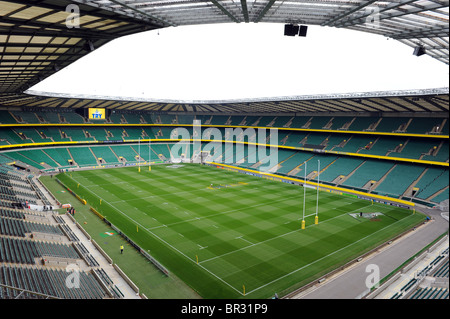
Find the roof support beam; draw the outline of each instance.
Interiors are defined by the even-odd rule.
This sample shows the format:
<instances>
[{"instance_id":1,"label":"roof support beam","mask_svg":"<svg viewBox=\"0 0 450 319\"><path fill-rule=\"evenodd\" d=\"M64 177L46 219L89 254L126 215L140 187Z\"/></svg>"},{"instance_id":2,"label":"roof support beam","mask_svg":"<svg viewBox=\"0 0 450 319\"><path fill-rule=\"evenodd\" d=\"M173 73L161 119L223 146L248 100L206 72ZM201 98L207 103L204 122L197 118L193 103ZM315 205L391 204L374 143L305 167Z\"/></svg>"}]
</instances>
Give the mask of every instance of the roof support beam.
<instances>
[{"instance_id":1,"label":"roof support beam","mask_svg":"<svg viewBox=\"0 0 450 319\"><path fill-rule=\"evenodd\" d=\"M216 6L226 15L233 21L237 23L241 22L225 8L217 1L215 0L209 0Z\"/></svg>"},{"instance_id":2,"label":"roof support beam","mask_svg":"<svg viewBox=\"0 0 450 319\"><path fill-rule=\"evenodd\" d=\"M377 1L378 0L369 0L371 1L366 1L362 3L358 6L334 18L323 23L322 26L326 26L335 25L335 22L339 21L355 12L360 10L364 8Z\"/></svg>"},{"instance_id":3,"label":"roof support beam","mask_svg":"<svg viewBox=\"0 0 450 319\"><path fill-rule=\"evenodd\" d=\"M410 1L405 1L401 3L397 3L389 6L380 10L379 15L380 13L379 20L389 19L390 21L392 18L399 17L409 15L419 14L419 13L448 7L449 5L448 1L444 1L441 3L434 3L430 5L424 6L415 6L417 8L407 10L405 9L397 9L400 7L409 4L412 6L414 6L414 2L418 2L417 1L408 0ZM356 17L354 19L350 19L339 24L334 26L341 27L346 27L363 23L365 22L365 18L371 13ZM398 11L389 14L385 13L390 10L394 10L395 9Z\"/></svg>"},{"instance_id":4,"label":"roof support beam","mask_svg":"<svg viewBox=\"0 0 450 319\"><path fill-rule=\"evenodd\" d=\"M127 4L117 0L108 0L115 4L126 8L133 11L139 15L146 17L153 21L156 21L160 23L164 26L174 26L174 24L157 17L146 12L138 9L133 6Z\"/></svg>"},{"instance_id":5,"label":"roof support beam","mask_svg":"<svg viewBox=\"0 0 450 319\"><path fill-rule=\"evenodd\" d=\"M449 31L449 27L447 26L445 27L435 28L435 27L423 29L416 30L408 32L403 32L391 35L389 35L391 38L399 40L400 39L416 39L421 38L442 37L448 37Z\"/></svg>"},{"instance_id":6,"label":"roof support beam","mask_svg":"<svg viewBox=\"0 0 450 319\"><path fill-rule=\"evenodd\" d=\"M265 7L260 13L257 18L256 18L254 22L260 22L263 17L264 17L268 10L272 7L276 0L270 0Z\"/></svg>"},{"instance_id":7,"label":"roof support beam","mask_svg":"<svg viewBox=\"0 0 450 319\"><path fill-rule=\"evenodd\" d=\"M247 5L247 1L245 0L241 0L241 4L244 17L244 20L247 24L249 21L249 17Z\"/></svg>"}]
</instances>

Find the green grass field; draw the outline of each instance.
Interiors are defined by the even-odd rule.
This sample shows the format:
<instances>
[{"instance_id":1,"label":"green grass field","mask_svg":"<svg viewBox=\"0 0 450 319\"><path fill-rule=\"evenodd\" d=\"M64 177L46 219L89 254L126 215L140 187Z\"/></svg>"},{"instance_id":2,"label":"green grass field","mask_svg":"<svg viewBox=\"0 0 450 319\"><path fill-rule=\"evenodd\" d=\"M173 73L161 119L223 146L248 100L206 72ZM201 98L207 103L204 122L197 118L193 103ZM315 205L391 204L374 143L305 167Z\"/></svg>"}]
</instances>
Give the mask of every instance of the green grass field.
<instances>
[{"instance_id":1,"label":"green grass field","mask_svg":"<svg viewBox=\"0 0 450 319\"><path fill-rule=\"evenodd\" d=\"M326 192L320 192L319 209L319 222L316 226L313 221L316 210L316 190L306 189L306 228L302 231L301 222L303 211L303 187L195 164L183 164L177 168L172 165L153 165L151 172L144 166L139 173L137 167L83 171L60 174L57 177L132 239L204 298L269 298L275 294L282 295L307 283L422 221L424 215L404 209ZM374 219L352 217L349 213L378 212L383 213Z\"/></svg>"}]
</instances>

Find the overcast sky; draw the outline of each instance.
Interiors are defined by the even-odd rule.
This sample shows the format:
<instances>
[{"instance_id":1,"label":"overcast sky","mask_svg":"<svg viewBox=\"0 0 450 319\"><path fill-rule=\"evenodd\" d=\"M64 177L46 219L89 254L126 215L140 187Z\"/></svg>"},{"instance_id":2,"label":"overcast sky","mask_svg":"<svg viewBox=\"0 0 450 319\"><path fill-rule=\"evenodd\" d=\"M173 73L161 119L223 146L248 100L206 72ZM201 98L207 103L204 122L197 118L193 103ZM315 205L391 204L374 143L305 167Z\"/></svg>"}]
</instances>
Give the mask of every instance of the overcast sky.
<instances>
[{"instance_id":1,"label":"overcast sky","mask_svg":"<svg viewBox=\"0 0 450 319\"><path fill-rule=\"evenodd\" d=\"M284 24L247 24L243 23L173 27L141 33L117 39L101 47L32 88L32 90L62 93L129 97L191 101L221 100L340 93L448 87L448 66L426 55L419 57L413 56L413 48L394 40L362 32L309 25L307 37L288 37L283 35Z\"/></svg>"}]
</instances>

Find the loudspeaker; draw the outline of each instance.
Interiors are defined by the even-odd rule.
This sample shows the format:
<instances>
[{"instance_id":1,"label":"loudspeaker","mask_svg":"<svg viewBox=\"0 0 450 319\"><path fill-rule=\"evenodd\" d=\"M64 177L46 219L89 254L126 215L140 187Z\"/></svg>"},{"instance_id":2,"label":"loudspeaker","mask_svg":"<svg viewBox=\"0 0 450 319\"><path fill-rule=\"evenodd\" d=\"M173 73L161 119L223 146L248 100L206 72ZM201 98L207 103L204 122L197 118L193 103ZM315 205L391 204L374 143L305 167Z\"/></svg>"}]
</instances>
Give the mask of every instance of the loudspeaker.
<instances>
[{"instance_id":1,"label":"loudspeaker","mask_svg":"<svg viewBox=\"0 0 450 319\"><path fill-rule=\"evenodd\" d=\"M299 26L298 26L291 24L286 24L284 30L284 35L287 36L294 36L298 34L299 30Z\"/></svg>"},{"instance_id":2,"label":"loudspeaker","mask_svg":"<svg viewBox=\"0 0 450 319\"><path fill-rule=\"evenodd\" d=\"M416 47L415 48L413 54L413 55L418 56L420 56L426 53L424 48L422 46L418 46Z\"/></svg>"},{"instance_id":3,"label":"loudspeaker","mask_svg":"<svg viewBox=\"0 0 450 319\"><path fill-rule=\"evenodd\" d=\"M299 36L306 37L308 27L303 25L302 24L299 28Z\"/></svg>"}]
</instances>

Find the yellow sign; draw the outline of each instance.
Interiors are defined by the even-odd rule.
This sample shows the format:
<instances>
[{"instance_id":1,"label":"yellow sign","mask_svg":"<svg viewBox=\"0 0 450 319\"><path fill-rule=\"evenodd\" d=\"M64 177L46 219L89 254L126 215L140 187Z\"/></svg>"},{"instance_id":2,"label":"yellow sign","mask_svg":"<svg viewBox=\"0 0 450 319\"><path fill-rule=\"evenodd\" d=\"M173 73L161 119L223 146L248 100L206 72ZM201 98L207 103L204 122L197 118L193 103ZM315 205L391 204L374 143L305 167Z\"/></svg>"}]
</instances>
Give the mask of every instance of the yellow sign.
<instances>
[{"instance_id":1,"label":"yellow sign","mask_svg":"<svg viewBox=\"0 0 450 319\"><path fill-rule=\"evenodd\" d=\"M97 108L90 108L88 109L89 113L89 119L100 120L105 120L106 118L105 113L105 109Z\"/></svg>"}]
</instances>

